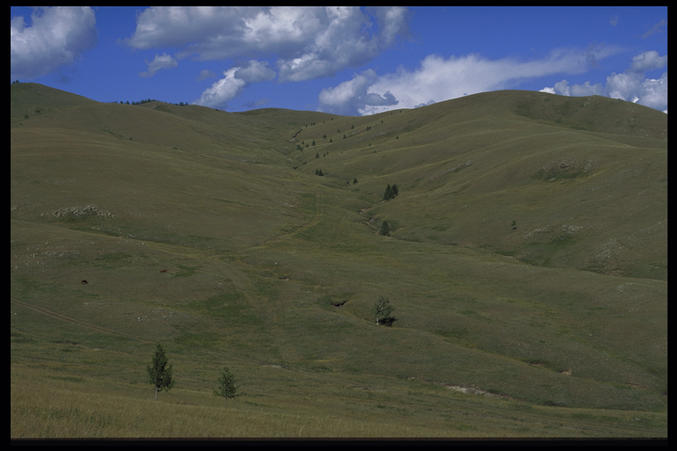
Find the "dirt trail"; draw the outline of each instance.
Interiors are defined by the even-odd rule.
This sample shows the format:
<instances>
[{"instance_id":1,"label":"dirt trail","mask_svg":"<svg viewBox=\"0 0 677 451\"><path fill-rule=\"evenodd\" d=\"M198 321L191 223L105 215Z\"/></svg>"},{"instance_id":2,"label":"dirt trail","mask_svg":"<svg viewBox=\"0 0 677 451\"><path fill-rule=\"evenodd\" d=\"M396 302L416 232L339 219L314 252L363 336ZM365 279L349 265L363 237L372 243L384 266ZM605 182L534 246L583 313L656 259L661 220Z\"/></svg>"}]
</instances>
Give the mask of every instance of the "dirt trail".
<instances>
[{"instance_id":1,"label":"dirt trail","mask_svg":"<svg viewBox=\"0 0 677 451\"><path fill-rule=\"evenodd\" d=\"M281 242L287 240L300 233L318 224L320 221L323 211L322 195L318 194L314 194L314 214L312 219L291 231L266 239L262 244L251 247L245 250L263 249L272 244Z\"/></svg>"},{"instance_id":2,"label":"dirt trail","mask_svg":"<svg viewBox=\"0 0 677 451\"><path fill-rule=\"evenodd\" d=\"M131 339L147 344L152 344L152 342L144 340L140 338L103 327L92 324L82 320L76 319L71 317L40 306L33 305L19 300L14 297L11 297L11 301L26 308L55 319L77 325L81 327L100 332L119 336Z\"/></svg>"}]
</instances>

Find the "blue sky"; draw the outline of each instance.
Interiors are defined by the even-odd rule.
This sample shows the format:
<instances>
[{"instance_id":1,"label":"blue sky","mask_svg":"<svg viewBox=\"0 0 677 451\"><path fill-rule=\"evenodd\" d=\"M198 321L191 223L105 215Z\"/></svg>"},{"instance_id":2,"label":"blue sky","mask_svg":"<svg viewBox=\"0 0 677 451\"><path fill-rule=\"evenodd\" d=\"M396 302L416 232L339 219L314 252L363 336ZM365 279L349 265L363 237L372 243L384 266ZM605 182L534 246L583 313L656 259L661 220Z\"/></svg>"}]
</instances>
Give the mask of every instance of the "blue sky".
<instances>
[{"instance_id":1,"label":"blue sky","mask_svg":"<svg viewBox=\"0 0 677 451\"><path fill-rule=\"evenodd\" d=\"M105 102L156 99L174 103L189 102L233 112L268 107L323 111L349 115L371 114L398 108L411 108L475 93L503 89L523 89L575 96L597 94L634 102L667 112L667 7L429 7L204 7L83 7L11 8L11 81L36 82Z\"/></svg>"}]
</instances>

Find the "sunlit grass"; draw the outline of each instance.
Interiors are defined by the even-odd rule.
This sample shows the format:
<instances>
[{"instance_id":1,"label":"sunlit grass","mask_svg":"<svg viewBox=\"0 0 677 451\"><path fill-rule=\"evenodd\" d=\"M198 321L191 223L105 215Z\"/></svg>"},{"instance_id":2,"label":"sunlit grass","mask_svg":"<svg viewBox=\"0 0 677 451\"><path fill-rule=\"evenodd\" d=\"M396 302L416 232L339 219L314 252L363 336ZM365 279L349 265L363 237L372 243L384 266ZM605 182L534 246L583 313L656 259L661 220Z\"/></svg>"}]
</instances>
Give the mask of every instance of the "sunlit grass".
<instances>
[{"instance_id":1,"label":"sunlit grass","mask_svg":"<svg viewBox=\"0 0 677 451\"><path fill-rule=\"evenodd\" d=\"M657 413L584 409L565 409L554 407L533 407L523 403L494 401L458 394L444 389L415 385L414 389L386 381L379 387L350 389L342 396L336 391L340 384L330 383L327 390L314 399L307 396L291 396L272 393L265 397L244 394L226 401L205 391L176 390L161 394L157 401L152 400L152 389L143 390L139 385L116 384L108 380L87 379L83 382L44 380L39 369L16 368L13 372L11 406L11 436L17 438L154 438L162 437L207 438L256 437L260 438L293 437L534 437L619 436L636 437L660 435L665 425L665 417ZM26 375L47 383L33 384L25 382ZM97 381L102 385L112 384L107 389L97 388Z\"/></svg>"},{"instance_id":2,"label":"sunlit grass","mask_svg":"<svg viewBox=\"0 0 677 451\"><path fill-rule=\"evenodd\" d=\"M11 437L663 437L667 435L667 237L664 116L612 102L586 110L586 101L509 92L359 118L277 110L232 114L195 107L106 105L42 90L31 95L31 84L13 85L11 164ZM175 370L176 386L156 401L144 378L155 344L162 343ZM229 366L239 384L239 396L226 402L212 394L220 369ZM372 307L380 296L388 297L395 309L393 327L375 326ZM89 204L113 216L55 217L54 211L80 211ZM32 111L33 102L52 102L39 116L23 119L22 108ZM546 103L575 102L572 118ZM400 189L396 199L383 201L385 186L396 183ZM628 113L647 138L622 127ZM377 234L384 219L392 225L391 237ZM591 114L606 104L607 118ZM315 140L316 147L296 147Z\"/></svg>"}]
</instances>

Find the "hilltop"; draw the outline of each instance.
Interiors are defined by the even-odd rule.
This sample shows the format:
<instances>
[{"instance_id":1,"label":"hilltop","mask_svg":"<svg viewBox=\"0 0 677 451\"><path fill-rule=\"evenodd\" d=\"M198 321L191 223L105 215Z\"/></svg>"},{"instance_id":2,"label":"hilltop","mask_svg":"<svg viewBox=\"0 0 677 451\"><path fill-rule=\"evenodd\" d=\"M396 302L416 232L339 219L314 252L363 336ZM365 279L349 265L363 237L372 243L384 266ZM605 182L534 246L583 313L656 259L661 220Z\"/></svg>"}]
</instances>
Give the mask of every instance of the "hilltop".
<instances>
[{"instance_id":1,"label":"hilltop","mask_svg":"<svg viewBox=\"0 0 677 451\"><path fill-rule=\"evenodd\" d=\"M305 436L667 436L667 115L638 105L601 97L574 98L524 91L482 93L410 110L397 110L361 118L306 111L264 109L238 113L153 101L137 105L103 103L41 85L22 82L11 87L11 286L12 436L96 435ZM154 403L144 375L156 343L162 343L176 369L177 386ZM211 393L222 366L229 366L241 383L241 395L225 408ZM375 326L372 309L379 296L387 296L395 307L393 327ZM32 395L37 384L58 395L44 406ZM106 407L106 403L146 418L138 426ZM167 423L153 423L149 416L164 405L174 412ZM397 198L383 200L387 184L399 187ZM389 236L378 234L384 220L391 226ZM199 407L201 423L189 422Z\"/></svg>"}]
</instances>

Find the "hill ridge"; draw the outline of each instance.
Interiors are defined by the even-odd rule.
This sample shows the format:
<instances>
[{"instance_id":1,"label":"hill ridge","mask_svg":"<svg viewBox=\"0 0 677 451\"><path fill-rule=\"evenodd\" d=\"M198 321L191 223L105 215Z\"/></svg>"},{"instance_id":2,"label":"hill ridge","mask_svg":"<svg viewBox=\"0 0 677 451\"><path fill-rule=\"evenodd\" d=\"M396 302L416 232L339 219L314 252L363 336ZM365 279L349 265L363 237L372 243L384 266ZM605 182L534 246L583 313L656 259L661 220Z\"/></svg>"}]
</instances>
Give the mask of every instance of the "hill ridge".
<instances>
[{"instance_id":1,"label":"hill ridge","mask_svg":"<svg viewBox=\"0 0 677 451\"><path fill-rule=\"evenodd\" d=\"M479 94L410 110L398 110L362 117L270 108L238 113L155 102L135 106L95 102L39 87L12 85L10 165L12 430L44 437L61 430L76 436L161 435L267 435L311 430L319 435L598 436L666 436L667 430L667 151L665 114L608 99L562 98L543 93L503 92ZM144 372L156 344L161 342L176 370L176 386L155 402ZM213 396L213 386L224 365L235 375L240 395L225 405ZM383 296L395 307L391 327L374 324L374 304ZM385 196L396 183L398 195Z\"/></svg>"}]
</instances>

